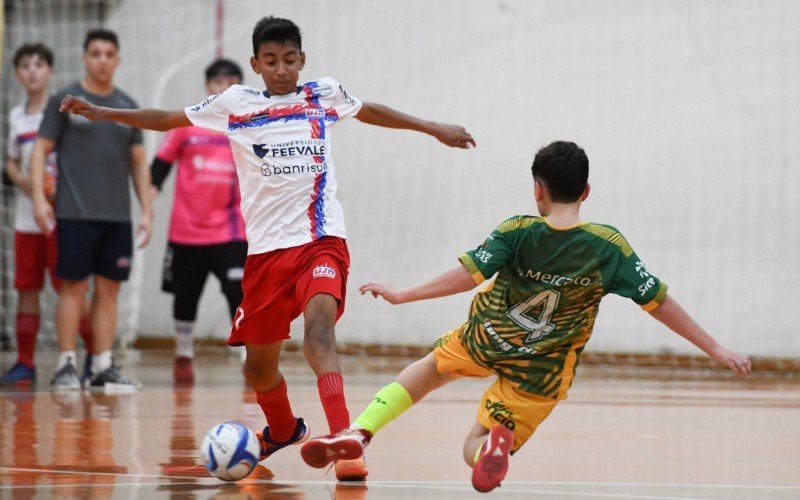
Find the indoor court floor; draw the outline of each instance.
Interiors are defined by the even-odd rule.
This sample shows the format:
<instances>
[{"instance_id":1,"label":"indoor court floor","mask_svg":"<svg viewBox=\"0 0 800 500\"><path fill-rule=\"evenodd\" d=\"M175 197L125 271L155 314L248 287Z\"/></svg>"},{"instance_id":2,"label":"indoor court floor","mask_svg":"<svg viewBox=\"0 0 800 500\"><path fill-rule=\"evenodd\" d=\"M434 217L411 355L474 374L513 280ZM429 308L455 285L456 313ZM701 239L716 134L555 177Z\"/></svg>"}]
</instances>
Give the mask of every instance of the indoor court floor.
<instances>
[{"instance_id":1,"label":"indoor court floor","mask_svg":"<svg viewBox=\"0 0 800 500\"><path fill-rule=\"evenodd\" d=\"M118 360L124 372L146 384L141 392L125 395L89 393L51 394L48 383L56 356L51 353L39 354L39 379L35 389L3 388L0 394L0 498L149 498L230 499L261 498L312 499L479 498L469 482L470 472L460 457L463 437L472 426L477 405L488 380L461 380L441 389L382 430L366 451L370 473L367 483L336 483L334 472L310 468L301 461L298 446L284 450L265 460L248 479L229 484L210 477L199 463L198 446L205 432L217 423L234 418L255 429L264 424L263 415L243 381L237 356L219 348L204 348L195 359L196 382L193 387L173 387L171 352L164 350L129 351ZM525 498L631 498L660 499L689 498L766 499L800 498L800 376L755 375L750 381L739 381L722 371L686 373L683 369L643 369L582 366L567 401L562 401L529 442L512 459L506 480L490 496ZM407 358L343 357L347 396L353 419L378 390L411 361ZM295 412L309 421L314 436L327 433L313 375L300 354L287 352L282 362ZM3 370L14 362L12 353L3 353Z\"/></svg>"}]
</instances>

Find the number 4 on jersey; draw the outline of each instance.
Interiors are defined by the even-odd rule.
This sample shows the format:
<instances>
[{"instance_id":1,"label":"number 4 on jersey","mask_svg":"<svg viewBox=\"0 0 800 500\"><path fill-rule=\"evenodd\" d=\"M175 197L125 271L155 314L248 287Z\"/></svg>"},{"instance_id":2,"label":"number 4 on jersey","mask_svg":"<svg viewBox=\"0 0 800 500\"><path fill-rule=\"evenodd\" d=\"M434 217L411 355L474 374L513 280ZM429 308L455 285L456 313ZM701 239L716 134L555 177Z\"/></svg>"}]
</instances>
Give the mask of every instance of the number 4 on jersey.
<instances>
[{"instance_id":1,"label":"number 4 on jersey","mask_svg":"<svg viewBox=\"0 0 800 500\"><path fill-rule=\"evenodd\" d=\"M507 312L508 317L518 325L524 329L531 332L525 339L525 343L533 342L550 333L556 326L549 322L560 300L560 293L553 290L545 290L535 295L523 302L518 303Z\"/></svg>"}]
</instances>

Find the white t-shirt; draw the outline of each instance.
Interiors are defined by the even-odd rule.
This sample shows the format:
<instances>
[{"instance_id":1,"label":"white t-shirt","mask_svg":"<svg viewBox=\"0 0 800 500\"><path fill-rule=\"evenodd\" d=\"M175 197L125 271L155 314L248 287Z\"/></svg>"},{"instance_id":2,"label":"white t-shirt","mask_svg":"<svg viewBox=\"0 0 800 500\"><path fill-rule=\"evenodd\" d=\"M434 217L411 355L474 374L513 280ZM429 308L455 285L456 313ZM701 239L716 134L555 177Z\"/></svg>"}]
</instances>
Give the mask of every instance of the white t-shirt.
<instances>
[{"instance_id":1,"label":"white t-shirt","mask_svg":"<svg viewBox=\"0 0 800 500\"><path fill-rule=\"evenodd\" d=\"M362 106L362 102L348 95L334 79L325 77L302 84L296 93L270 97L266 92L235 84L221 94L209 97L200 104L185 108L186 116L195 125L226 133L230 140L240 185L242 212L245 222L249 254L258 254L277 249L300 246L325 236L346 237L342 206L336 198L337 186L333 161L331 157L331 128L341 119L354 116Z\"/></svg>"},{"instance_id":2,"label":"white t-shirt","mask_svg":"<svg viewBox=\"0 0 800 500\"><path fill-rule=\"evenodd\" d=\"M10 110L9 119L9 130L7 147L8 157L17 161L21 171L25 175L30 175L30 157L40 124L43 117L43 111L32 114L25 114L25 104L19 104ZM18 191L16 201L15 230L20 232L37 233L42 232L35 220L32 202L28 195ZM45 187L47 191L51 191L55 188L56 170L55 154L51 154L48 158L45 173Z\"/></svg>"}]
</instances>

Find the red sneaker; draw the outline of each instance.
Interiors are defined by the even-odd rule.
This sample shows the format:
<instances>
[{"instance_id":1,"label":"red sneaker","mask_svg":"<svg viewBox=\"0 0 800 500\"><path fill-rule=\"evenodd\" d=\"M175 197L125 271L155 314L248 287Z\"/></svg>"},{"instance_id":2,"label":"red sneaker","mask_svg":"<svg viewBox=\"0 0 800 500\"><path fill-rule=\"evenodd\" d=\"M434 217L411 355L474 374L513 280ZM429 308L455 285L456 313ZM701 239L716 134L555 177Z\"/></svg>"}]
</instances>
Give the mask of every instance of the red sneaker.
<instances>
[{"instance_id":1,"label":"red sneaker","mask_svg":"<svg viewBox=\"0 0 800 500\"><path fill-rule=\"evenodd\" d=\"M347 428L335 434L322 436L309 440L301 449L301 456L310 467L322 468L334 461L359 459L363 456L364 450L373 435L364 429L353 429Z\"/></svg>"},{"instance_id":2,"label":"red sneaker","mask_svg":"<svg viewBox=\"0 0 800 500\"><path fill-rule=\"evenodd\" d=\"M499 486L507 472L510 452L514 443L514 436L512 431L502 425L495 425L490 430L488 439L483 445L478 459L473 468L472 477L472 485L478 492L488 492Z\"/></svg>"},{"instance_id":3,"label":"red sneaker","mask_svg":"<svg viewBox=\"0 0 800 500\"><path fill-rule=\"evenodd\" d=\"M194 382L194 375L192 362L192 358L180 356L175 358L174 365L174 380L176 383L191 384Z\"/></svg>"},{"instance_id":4,"label":"red sneaker","mask_svg":"<svg viewBox=\"0 0 800 500\"><path fill-rule=\"evenodd\" d=\"M335 463L335 472L338 481L365 481L368 474L368 471L363 454L361 457L352 460L346 459L337 459Z\"/></svg>"}]
</instances>

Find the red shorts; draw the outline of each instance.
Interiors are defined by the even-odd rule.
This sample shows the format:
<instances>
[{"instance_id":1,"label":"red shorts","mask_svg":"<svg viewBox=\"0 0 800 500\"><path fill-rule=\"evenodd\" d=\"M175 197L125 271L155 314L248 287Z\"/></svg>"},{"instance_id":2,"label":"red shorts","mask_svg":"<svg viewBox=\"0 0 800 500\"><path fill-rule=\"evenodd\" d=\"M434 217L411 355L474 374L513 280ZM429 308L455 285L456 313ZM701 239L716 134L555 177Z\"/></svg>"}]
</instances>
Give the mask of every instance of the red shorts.
<instances>
[{"instance_id":1,"label":"red shorts","mask_svg":"<svg viewBox=\"0 0 800 500\"><path fill-rule=\"evenodd\" d=\"M15 249L15 271L14 286L17 290L26 291L37 291L43 289L45 270L48 271L53 288L59 290L61 281L55 274L57 259L57 240L55 232L48 236L38 233L15 231L14 235Z\"/></svg>"},{"instance_id":2,"label":"red shorts","mask_svg":"<svg viewBox=\"0 0 800 500\"><path fill-rule=\"evenodd\" d=\"M302 313L308 301L316 294L325 293L333 296L338 302L337 320L344 313L346 285L350 259L345 240L335 237L326 237L298 247L276 250L262 254L248 255L242 280L243 300L235 315L228 344L234 346L249 344L264 344L290 338L290 323Z\"/></svg>"}]
</instances>

